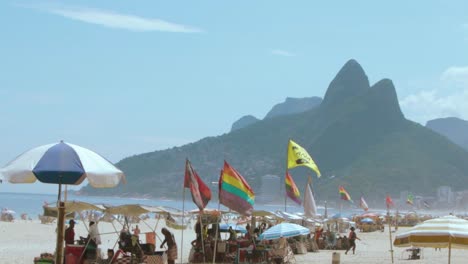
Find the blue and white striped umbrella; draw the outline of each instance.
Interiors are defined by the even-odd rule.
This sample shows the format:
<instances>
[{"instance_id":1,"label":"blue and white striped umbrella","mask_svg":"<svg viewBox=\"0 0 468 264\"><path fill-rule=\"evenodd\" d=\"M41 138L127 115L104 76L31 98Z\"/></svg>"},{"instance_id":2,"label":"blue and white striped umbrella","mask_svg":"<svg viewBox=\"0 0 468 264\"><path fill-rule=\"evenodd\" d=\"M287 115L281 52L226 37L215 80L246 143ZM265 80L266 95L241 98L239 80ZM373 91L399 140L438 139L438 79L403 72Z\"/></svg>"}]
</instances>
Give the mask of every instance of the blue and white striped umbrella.
<instances>
[{"instance_id":1,"label":"blue and white striped umbrella","mask_svg":"<svg viewBox=\"0 0 468 264\"><path fill-rule=\"evenodd\" d=\"M304 227L297 224L289 223L280 223L280 224L273 226L262 233L259 237L260 240L271 240L278 239L282 237L288 238L289 237L293 237L301 235L306 235L310 233L309 229Z\"/></svg>"},{"instance_id":2,"label":"blue and white striped umbrella","mask_svg":"<svg viewBox=\"0 0 468 264\"><path fill-rule=\"evenodd\" d=\"M44 183L79 185L86 177L90 185L97 188L102 188L115 187L121 180L125 181L125 177L122 171L118 169L110 162L98 154L82 147L68 143L63 142L41 146L30 150L22 154L12 161L7 164L4 168L0 169L0 173L5 179L11 183L32 183L38 180Z\"/></svg>"}]
</instances>

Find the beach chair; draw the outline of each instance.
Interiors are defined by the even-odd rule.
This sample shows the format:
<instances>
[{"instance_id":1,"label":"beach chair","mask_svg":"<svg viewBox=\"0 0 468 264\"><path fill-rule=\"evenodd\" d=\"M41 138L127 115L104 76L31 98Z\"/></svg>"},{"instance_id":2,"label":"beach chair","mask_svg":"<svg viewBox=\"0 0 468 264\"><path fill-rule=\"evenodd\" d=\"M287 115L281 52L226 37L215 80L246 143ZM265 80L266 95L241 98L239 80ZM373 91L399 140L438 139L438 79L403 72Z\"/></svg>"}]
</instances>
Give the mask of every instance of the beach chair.
<instances>
[{"instance_id":1,"label":"beach chair","mask_svg":"<svg viewBox=\"0 0 468 264\"><path fill-rule=\"evenodd\" d=\"M272 251L271 252L272 256L271 257L272 262L274 263L281 264L285 264L294 263L296 262L292 248L288 245L286 248L280 249L276 249Z\"/></svg>"}]
</instances>

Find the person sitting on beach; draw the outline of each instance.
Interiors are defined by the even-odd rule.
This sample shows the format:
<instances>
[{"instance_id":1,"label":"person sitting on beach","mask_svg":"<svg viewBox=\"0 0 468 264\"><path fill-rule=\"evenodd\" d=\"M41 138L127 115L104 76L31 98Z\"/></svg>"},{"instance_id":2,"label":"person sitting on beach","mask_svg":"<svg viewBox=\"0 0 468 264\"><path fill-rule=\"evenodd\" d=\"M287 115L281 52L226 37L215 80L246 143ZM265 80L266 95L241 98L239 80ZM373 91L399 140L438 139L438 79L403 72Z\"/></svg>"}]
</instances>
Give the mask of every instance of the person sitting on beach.
<instances>
[{"instance_id":1,"label":"person sitting on beach","mask_svg":"<svg viewBox=\"0 0 468 264\"><path fill-rule=\"evenodd\" d=\"M69 226L65 231L65 237L64 239L66 244L74 244L74 240L75 234L74 230L75 222L72 218L69 222Z\"/></svg>"}]
</instances>

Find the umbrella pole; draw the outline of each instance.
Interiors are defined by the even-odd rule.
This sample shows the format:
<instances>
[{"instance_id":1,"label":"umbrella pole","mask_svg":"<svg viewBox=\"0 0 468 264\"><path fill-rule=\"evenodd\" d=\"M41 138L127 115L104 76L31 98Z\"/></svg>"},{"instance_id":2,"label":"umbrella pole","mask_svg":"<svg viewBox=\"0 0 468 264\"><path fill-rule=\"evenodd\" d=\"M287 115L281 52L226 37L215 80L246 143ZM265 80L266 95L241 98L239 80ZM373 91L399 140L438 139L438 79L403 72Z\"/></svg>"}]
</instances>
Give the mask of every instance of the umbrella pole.
<instances>
[{"instance_id":1,"label":"umbrella pole","mask_svg":"<svg viewBox=\"0 0 468 264\"><path fill-rule=\"evenodd\" d=\"M181 234L180 251L180 256L181 254L180 263L182 264L183 262L183 250L184 234L184 230L185 222L184 224L185 216L185 186L183 189L183 197L182 202L183 200L182 209L182 229Z\"/></svg>"},{"instance_id":2,"label":"umbrella pole","mask_svg":"<svg viewBox=\"0 0 468 264\"><path fill-rule=\"evenodd\" d=\"M387 216L389 228L389 232L390 246L391 259L391 263L394 263L393 252L392 236L391 233L391 225L390 212L391 211L387 210Z\"/></svg>"},{"instance_id":3,"label":"umbrella pole","mask_svg":"<svg viewBox=\"0 0 468 264\"><path fill-rule=\"evenodd\" d=\"M58 209L57 230L56 252L55 264L62 264L63 262L63 243L64 225L64 221L65 207L64 202L61 201L61 183L59 183L58 205Z\"/></svg>"},{"instance_id":4,"label":"umbrella pole","mask_svg":"<svg viewBox=\"0 0 468 264\"><path fill-rule=\"evenodd\" d=\"M452 263L451 262L451 236L449 236L449 245L448 260L448 264Z\"/></svg>"}]
</instances>

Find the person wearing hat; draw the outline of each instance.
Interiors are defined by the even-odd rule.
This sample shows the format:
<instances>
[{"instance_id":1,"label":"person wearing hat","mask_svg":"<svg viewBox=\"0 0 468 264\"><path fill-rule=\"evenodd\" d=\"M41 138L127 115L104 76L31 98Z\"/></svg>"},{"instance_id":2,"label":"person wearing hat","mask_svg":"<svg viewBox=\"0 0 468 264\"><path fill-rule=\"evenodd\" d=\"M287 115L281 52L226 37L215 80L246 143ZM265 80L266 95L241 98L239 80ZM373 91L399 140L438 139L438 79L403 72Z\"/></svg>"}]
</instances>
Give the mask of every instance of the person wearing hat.
<instances>
[{"instance_id":1,"label":"person wearing hat","mask_svg":"<svg viewBox=\"0 0 468 264\"><path fill-rule=\"evenodd\" d=\"M348 241L349 241L349 245L345 253L346 254L352 247L353 253L354 254L355 254L355 250L356 246L355 241L356 239L360 240L360 237L359 239L354 231L355 229L356 228L352 227L351 226Z\"/></svg>"},{"instance_id":2,"label":"person wearing hat","mask_svg":"<svg viewBox=\"0 0 468 264\"><path fill-rule=\"evenodd\" d=\"M72 218L69 222L69 226L65 231L65 243L68 244L74 244L74 240L75 234L74 230L75 222Z\"/></svg>"}]
</instances>

